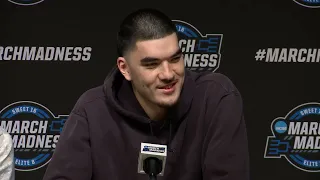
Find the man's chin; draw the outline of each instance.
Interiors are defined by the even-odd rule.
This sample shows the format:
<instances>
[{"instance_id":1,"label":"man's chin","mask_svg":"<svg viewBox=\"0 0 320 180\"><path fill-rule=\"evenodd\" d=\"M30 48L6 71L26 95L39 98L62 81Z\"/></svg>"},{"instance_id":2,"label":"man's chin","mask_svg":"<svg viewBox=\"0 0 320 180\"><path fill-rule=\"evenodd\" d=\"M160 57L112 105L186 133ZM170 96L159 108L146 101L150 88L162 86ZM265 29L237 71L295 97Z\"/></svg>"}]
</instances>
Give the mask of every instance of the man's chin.
<instances>
[{"instance_id":1,"label":"man's chin","mask_svg":"<svg viewBox=\"0 0 320 180\"><path fill-rule=\"evenodd\" d=\"M176 99L172 99L164 101L163 100L158 102L158 106L162 107L163 108L168 108L172 107L176 105L178 101L178 98L174 98Z\"/></svg>"},{"instance_id":2,"label":"man's chin","mask_svg":"<svg viewBox=\"0 0 320 180\"><path fill-rule=\"evenodd\" d=\"M159 103L158 106L162 108L168 108L172 107L177 103Z\"/></svg>"}]
</instances>

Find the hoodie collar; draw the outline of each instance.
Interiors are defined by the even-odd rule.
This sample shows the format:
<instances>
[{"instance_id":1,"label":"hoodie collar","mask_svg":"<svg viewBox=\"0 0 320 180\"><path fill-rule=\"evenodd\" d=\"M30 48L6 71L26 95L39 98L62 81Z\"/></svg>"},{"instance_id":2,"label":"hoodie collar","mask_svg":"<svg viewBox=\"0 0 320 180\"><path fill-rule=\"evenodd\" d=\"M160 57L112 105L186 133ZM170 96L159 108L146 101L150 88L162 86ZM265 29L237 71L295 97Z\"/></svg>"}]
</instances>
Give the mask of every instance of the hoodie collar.
<instances>
[{"instance_id":1,"label":"hoodie collar","mask_svg":"<svg viewBox=\"0 0 320 180\"><path fill-rule=\"evenodd\" d=\"M130 82L126 80L120 72L116 66L110 72L104 82L104 91L106 95L106 100L114 109L119 114L126 117L124 119L131 121L144 124L146 123L150 124L150 120L145 112L139 103L134 94ZM186 70L184 83L182 89L179 101L175 107L171 108L168 115L174 125L179 123L183 120L189 109L191 105L195 88L195 83L193 79L192 79L188 70ZM154 126L161 126L164 122L152 122Z\"/></svg>"}]
</instances>

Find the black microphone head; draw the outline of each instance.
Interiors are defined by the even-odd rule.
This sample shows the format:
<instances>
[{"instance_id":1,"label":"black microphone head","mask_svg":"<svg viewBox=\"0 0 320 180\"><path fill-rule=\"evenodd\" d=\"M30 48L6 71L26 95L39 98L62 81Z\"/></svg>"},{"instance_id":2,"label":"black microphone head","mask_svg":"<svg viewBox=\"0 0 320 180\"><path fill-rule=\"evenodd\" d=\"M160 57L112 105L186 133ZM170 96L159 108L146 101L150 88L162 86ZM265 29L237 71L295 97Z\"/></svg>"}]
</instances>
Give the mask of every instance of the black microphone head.
<instances>
[{"instance_id":1,"label":"black microphone head","mask_svg":"<svg viewBox=\"0 0 320 180\"><path fill-rule=\"evenodd\" d=\"M149 157L145 159L143 163L143 170L144 170L146 174L154 176L158 175L162 170L162 161L160 159L153 157Z\"/></svg>"}]
</instances>

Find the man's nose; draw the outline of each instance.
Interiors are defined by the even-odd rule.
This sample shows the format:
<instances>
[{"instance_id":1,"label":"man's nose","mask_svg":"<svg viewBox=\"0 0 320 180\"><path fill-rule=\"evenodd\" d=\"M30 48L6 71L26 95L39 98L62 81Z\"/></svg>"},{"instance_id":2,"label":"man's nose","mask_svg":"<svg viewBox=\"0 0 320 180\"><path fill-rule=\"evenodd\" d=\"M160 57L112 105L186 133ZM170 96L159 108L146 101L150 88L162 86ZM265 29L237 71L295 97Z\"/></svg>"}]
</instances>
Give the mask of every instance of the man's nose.
<instances>
[{"instance_id":1,"label":"man's nose","mask_svg":"<svg viewBox=\"0 0 320 180\"><path fill-rule=\"evenodd\" d=\"M174 73L170 64L171 63L169 63L166 61L165 60L162 64L161 71L159 75L159 78L162 80L173 80L174 76Z\"/></svg>"}]
</instances>

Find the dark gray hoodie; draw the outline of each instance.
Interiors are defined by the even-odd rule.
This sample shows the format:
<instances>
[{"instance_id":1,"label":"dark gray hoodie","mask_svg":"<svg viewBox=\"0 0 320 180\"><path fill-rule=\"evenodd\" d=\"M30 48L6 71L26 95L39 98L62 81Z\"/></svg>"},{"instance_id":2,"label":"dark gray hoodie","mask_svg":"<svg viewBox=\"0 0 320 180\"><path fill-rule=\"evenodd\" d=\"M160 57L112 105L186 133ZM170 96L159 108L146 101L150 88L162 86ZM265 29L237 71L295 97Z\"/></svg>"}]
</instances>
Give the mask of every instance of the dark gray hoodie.
<instances>
[{"instance_id":1,"label":"dark gray hoodie","mask_svg":"<svg viewBox=\"0 0 320 180\"><path fill-rule=\"evenodd\" d=\"M141 107L134 95L129 82L125 80L117 68L114 68L107 77L103 85L89 90L80 97L65 124L52 159L49 164L43 180L148 180L148 175L137 173L138 158L142 142L149 143L164 144L168 146L168 152L164 176L159 176L157 180L249 180L249 161L246 128L243 116L243 106L240 94L234 85L226 76L216 73L197 73L186 70L186 75L179 103L171 109L166 121L151 121Z\"/></svg>"}]
</instances>

